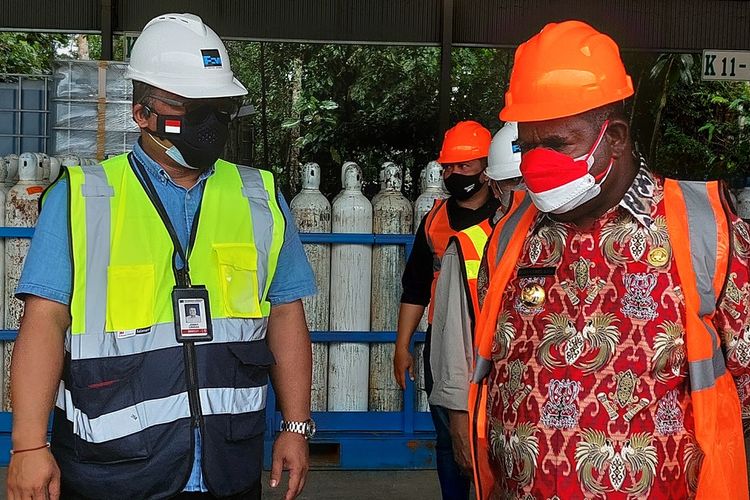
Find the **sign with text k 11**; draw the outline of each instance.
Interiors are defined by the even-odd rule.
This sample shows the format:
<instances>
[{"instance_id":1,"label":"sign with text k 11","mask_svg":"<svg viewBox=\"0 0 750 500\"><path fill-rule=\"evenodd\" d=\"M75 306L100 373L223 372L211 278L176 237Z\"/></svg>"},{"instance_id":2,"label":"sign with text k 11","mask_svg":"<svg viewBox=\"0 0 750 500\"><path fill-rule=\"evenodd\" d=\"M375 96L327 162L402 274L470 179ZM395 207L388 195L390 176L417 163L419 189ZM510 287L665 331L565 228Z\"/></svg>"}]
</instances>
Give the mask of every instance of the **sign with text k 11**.
<instances>
[{"instance_id":1,"label":"sign with text k 11","mask_svg":"<svg viewBox=\"0 0 750 500\"><path fill-rule=\"evenodd\" d=\"M702 56L702 80L721 80L750 81L750 51L728 51L704 50Z\"/></svg>"}]
</instances>

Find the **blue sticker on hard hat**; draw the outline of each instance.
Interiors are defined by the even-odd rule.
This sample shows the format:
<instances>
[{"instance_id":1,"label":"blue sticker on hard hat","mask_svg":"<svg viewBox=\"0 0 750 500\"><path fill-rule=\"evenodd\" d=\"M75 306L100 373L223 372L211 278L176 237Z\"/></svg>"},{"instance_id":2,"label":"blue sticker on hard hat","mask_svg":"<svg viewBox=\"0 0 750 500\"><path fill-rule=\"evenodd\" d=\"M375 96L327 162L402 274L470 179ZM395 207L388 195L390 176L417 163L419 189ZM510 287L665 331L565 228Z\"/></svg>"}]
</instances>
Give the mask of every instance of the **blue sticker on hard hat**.
<instances>
[{"instance_id":1,"label":"blue sticker on hard hat","mask_svg":"<svg viewBox=\"0 0 750 500\"><path fill-rule=\"evenodd\" d=\"M218 49L201 49L203 64L205 68L209 68L222 67L222 62L220 53Z\"/></svg>"},{"instance_id":2,"label":"blue sticker on hard hat","mask_svg":"<svg viewBox=\"0 0 750 500\"><path fill-rule=\"evenodd\" d=\"M513 154L517 153L521 153L521 149L517 142L513 140L512 145L512 152Z\"/></svg>"}]
</instances>

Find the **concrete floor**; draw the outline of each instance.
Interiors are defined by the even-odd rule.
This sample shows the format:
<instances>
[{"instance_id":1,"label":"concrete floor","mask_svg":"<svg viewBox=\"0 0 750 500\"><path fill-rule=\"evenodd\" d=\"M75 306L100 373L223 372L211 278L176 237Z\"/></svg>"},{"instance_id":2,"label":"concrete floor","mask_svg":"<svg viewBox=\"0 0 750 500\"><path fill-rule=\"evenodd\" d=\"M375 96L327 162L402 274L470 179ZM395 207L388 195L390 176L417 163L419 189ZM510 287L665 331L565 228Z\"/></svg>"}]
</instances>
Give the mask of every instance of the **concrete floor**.
<instances>
[{"instance_id":1,"label":"concrete floor","mask_svg":"<svg viewBox=\"0 0 750 500\"><path fill-rule=\"evenodd\" d=\"M422 471L318 471L309 471L304 492L297 499L302 500L440 500L440 492L436 472L432 470ZM264 489L263 500L283 500L286 484L282 483L275 491L265 486L268 482L268 472L264 475ZM0 468L0 500L7 499L5 485L7 468Z\"/></svg>"}]
</instances>

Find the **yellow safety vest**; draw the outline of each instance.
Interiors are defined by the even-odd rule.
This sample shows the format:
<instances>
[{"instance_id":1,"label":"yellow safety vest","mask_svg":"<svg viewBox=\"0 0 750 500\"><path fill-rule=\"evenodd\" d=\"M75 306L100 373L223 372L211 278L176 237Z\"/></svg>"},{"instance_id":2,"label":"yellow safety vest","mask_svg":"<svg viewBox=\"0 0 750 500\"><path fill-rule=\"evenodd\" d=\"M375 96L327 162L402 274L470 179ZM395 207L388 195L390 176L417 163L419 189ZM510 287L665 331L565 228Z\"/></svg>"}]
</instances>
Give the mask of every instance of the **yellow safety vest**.
<instances>
[{"instance_id":1,"label":"yellow safety vest","mask_svg":"<svg viewBox=\"0 0 750 500\"><path fill-rule=\"evenodd\" d=\"M274 359L264 340L270 308L267 295L284 239L285 221L277 202L272 173L217 161L214 173L207 178L188 253L191 282L208 288L214 341L183 345L176 340L171 294L176 282L173 241L126 154L96 165L68 168L70 234L73 265L73 284L70 310L72 322L66 337L66 364L58 394L52 447L67 481L77 492L93 498L107 497L114 491L121 497L169 496L182 490L193 461L194 429L202 430L204 479L214 495L224 496L248 490L259 476L268 370ZM165 481L164 474L177 476Z\"/></svg>"}]
</instances>

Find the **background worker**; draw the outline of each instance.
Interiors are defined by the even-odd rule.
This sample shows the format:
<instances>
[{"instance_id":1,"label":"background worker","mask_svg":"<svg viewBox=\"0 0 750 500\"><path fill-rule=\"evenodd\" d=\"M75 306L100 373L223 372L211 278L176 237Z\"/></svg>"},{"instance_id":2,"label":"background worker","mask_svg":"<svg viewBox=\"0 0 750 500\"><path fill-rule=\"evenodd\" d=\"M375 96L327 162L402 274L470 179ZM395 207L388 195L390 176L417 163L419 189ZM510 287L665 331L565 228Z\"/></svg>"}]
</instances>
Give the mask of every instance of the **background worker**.
<instances>
[{"instance_id":1,"label":"background worker","mask_svg":"<svg viewBox=\"0 0 750 500\"><path fill-rule=\"evenodd\" d=\"M492 134L477 122L465 121L457 124L446 132L438 161L443 167L444 183L451 197L444 200L438 200L433 208L423 219L417 232L413 249L406 266L402 280L403 287L394 360L394 375L399 385L405 389L405 372L414 380L412 355L409 351L411 338L421 319L426 307L430 304L428 320L431 324L434 308L430 303L434 290L435 280L440 271L440 263L450 238L460 230L484 224L489 227L489 220L499 207L499 203L492 195L484 174ZM469 497L470 477L463 474L454 460L448 423L448 413L444 408L431 406L431 412L437 435L436 453L438 474L444 499L461 499ZM428 326L425 348L425 384L428 395L432 389L432 375L429 368L430 330Z\"/></svg>"},{"instance_id":2,"label":"background worker","mask_svg":"<svg viewBox=\"0 0 750 500\"><path fill-rule=\"evenodd\" d=\"M464 474L472 474L473 461L480 459L470 437L469 414L475 409L469 406L469 391L476 353L474 328L480 309L477 290L480 265L490 233L482 224L459 232L453 236L443 257L433 299L435 307L432 326L430 362L434 383L429 399L431 405L446 409L449 416L449 426L455 460ZM520 169L521 153L516 143L517 135L517 124L509 121L494 136L489 151L488 166L484 174L488 179L495 198L505 201L494 218L502 217L510 202L513 191L522 187Z\"/></svg>"}]
</instances>

